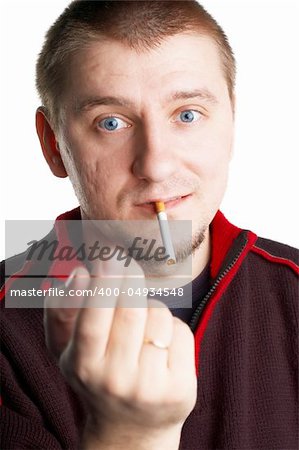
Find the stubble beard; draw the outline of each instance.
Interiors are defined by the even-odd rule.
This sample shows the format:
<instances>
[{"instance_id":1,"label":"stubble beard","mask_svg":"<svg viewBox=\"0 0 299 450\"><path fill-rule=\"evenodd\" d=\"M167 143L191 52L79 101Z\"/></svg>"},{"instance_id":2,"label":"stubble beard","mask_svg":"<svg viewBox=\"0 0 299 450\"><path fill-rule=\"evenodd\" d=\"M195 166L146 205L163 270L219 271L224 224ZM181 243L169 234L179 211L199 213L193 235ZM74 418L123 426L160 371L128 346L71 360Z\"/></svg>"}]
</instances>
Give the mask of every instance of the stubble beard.
<instances>
[{"instance_id":1,"label":"stubble beard","mask_svg":"<svg viewBox=\"0 0 299 450\"><path fill-rule=\"evenodd\" d=\"M192 257L196 251L200 250L205 238L208 225L202 223L198 225L198 229L191 234L191 229L185 228L171 229L171 236L176 258L176 264L172 266L167 265L165 258L154 258L147 260L140 258L129 251L135 237L140 235L136 227L133 231L131 227L123 226L126 224L121 221L108 221L105 223L112 223L114 227L110 230L108 225L108 231L107 236L111 238L117 236L116 244L120 245L141 267L146 275L151 276L153 273L156 276L168 276L172 273L178 273L182 270L192 271ZM143 246L145 252L152 239L156 240L156 247L162 244L161 238L157 222L154 222L155 229L147 228L143 229L141 235L148 239L148 244ZM94 226L95 234L97 236L97 227L96 223L100 223L102 228L104 222L100 221L87 221L89 225ZM133 221L130 225L134 225Z\"/></svg>"},{"instance_id":2,"label":"stubble beard","mask_svg":"<svg viewBox=\"0 0 299 450\"><path fill-rule=\"evenodd\" d=\"M179 267L184 265L189 259L190 271L191 276L192 262L191 258L196 251L200 250L201 247L206 237L206 232L208 228L208 225L203 225L192 235L192 239L181 239L180 242L173 242L176 256L176 266L178 271L180 270ZM163 261L151 260L149 261L139 260L138 263L142 268L146 275L149 275L154 272L163 276L169 275L169 266Z\"/></svg>"}]
</instances>

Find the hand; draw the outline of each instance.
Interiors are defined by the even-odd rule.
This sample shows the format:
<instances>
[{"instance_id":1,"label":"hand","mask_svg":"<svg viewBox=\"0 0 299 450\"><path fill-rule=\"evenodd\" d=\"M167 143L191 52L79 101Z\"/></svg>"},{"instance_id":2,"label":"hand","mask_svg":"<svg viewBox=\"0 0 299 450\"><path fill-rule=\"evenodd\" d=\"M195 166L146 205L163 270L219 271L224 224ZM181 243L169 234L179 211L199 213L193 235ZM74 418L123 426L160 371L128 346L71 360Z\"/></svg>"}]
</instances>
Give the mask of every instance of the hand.
<instances>
[{"instance_id":1,"label":"hand","mask_svg":"<svg viewBox=\"0 0 299 450\"><path fill-rule=\"evenodd\" d=\"M111 298L112 307L92 307L102 299L89 297L75 298L77 308L59 308L60 299L55 299L55 309L52 298L45 299L45 328L47 345L58 359L62 371L73 388L85 403L88 413L88 421L83 441L85 448L92 448L135 449L178 448L182 425L195 405L197 385L194 358L194 339L189 327L178 319L173 317L170 311L160 302L138 298L139 307L127 307L126 302L131 299L122 294L117 298ZM105 284L104 275L115 273L112 261L107 261L96 268L94 279L85 269L79 268L68 285L68 289L93 289L96 284ZM145 286L143 272L133 261L129 268L123 270L123 276L117 281L121 292L126 290L130 284L133 264L134 275L138 271L139 287ZM144 342L145 338L163 343L169 348L163 349Z\"/></svg>"}]
</instances>

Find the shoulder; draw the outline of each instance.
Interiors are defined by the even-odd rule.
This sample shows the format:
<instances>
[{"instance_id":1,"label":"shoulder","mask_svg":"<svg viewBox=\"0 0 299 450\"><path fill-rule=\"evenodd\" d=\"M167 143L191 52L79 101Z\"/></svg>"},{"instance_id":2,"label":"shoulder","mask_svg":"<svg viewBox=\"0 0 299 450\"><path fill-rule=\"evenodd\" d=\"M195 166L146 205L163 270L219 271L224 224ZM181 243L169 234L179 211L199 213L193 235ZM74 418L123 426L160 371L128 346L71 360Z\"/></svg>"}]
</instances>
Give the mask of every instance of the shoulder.
<instances>
[{"instance_id":1,"label":"shoulder","mask_svg":"<svg viewBox=\"0 0 299 450\"><path fill-rule=\"evenodd\" d=\"M45 252L49 250L49 242L53 242L56 237L55 233L53 228L47 235L38 241L34 241L32 245L23 252L10 257L0 262L0 289L2 289L5 283L14 275L19 274L20 276L25 275L31 270L33 266L35 267L41 266L41 261L33 255L33 250L38 249L45 250L44 253L45 257L43 260L43 265L42 267L46 274L47 272L47 266L50 266L51 261L46 259L47 253ZM38 257L38 252L36 252L36 253Z\"/></svg>"},{"instance_id":2,"label":"shoulder","mask_svg":"<svg viewBox=\"0 0 299 450\"><path fill-rule=\"evenodd\" d=\"M6 259L0 262L0 286L1 288L4 284L9 273L11 275L16 273L22 270L26 261L28 251L24 251L23 253L18 254Z\"/></svg>"},{"instance_id":3,"label":"shoulder","mask_svg":"<svg viewBox=\"0 0 299 450\"><path fill-rule=\"evenodd\" d=\"M264 238L258 237L254 245L252 246L251 251L256 254L261 258L270 263L274 265L278 265L287 267L297 274L299 274L299 250L295 248L285 244L268 239Z\"/></svg>"},{"instance_id":4,"label":"shoulder","mask_svg":"<svg viewBox=\"0 0 299 450\"><path fill-rule=\"evenodd\" d=\"M257 238L248 255L242 271L243 277L243 283L246 280L247 291L250 298L258 308L262 307L270 314L274 314L275 310L279 318L283 310L285 317L288 317L288 326L294 325L294 330L297 330L298 304L298 285L299 265L298 267L299 252L296 248L264 238Z\"/></svg>"}]
</instances>

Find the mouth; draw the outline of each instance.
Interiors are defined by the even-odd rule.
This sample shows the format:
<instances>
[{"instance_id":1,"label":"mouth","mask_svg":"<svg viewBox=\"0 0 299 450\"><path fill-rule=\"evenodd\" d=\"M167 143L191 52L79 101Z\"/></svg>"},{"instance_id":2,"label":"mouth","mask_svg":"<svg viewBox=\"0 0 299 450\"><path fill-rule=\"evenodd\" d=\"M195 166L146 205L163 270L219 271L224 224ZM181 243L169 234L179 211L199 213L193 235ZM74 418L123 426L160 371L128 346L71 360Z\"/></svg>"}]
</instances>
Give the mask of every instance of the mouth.
<instances>
[{"instance_id":1,"label":"mouth","mask_svg":"<svg viewBox=\"0 0 299 450\"><path fill-rule=\"evenodd\" d=\"M168 210L182 205L190 198L191 198L192 194L186 194L188 195L177 196L165 198L161 198L151 199L145 202L136 205L136 206L150 210L156 212L155 207L155 203L158 202L164 202L166 210Z\"/></svg>"}]
</instances>

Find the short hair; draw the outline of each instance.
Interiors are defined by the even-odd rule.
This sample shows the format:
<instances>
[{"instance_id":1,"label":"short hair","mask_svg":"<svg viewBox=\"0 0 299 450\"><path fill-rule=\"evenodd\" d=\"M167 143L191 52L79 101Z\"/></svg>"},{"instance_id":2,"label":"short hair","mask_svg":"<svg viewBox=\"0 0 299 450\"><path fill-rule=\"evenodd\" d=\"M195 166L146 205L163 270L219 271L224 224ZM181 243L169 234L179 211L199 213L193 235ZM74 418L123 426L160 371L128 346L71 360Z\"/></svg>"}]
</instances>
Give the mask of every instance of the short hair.
<instances>
[{"instance_id":1,"label":"short hair","mask_svg":"<svg viewBox=\"0 0 299 450\"><path fill-rule=\"evenodd\" d=\"M67 70L67 65L70 60L71 56L94 41L99 41L104 38L108 38L121 42L134 50L148 50L157 46L166 38L180 33L193 32L209 36L216 42L230 97L232 100L234 89L236 68L234 55L224 31L210 14L195 0L176 1L170 0L141 0L132 1L122 0L102 1L74 0L62 13L47 32L44 44L37 61L36 70L36 86L43 105L54 129L59 127L65 81Z\"/></svg>"}]
</instances>

